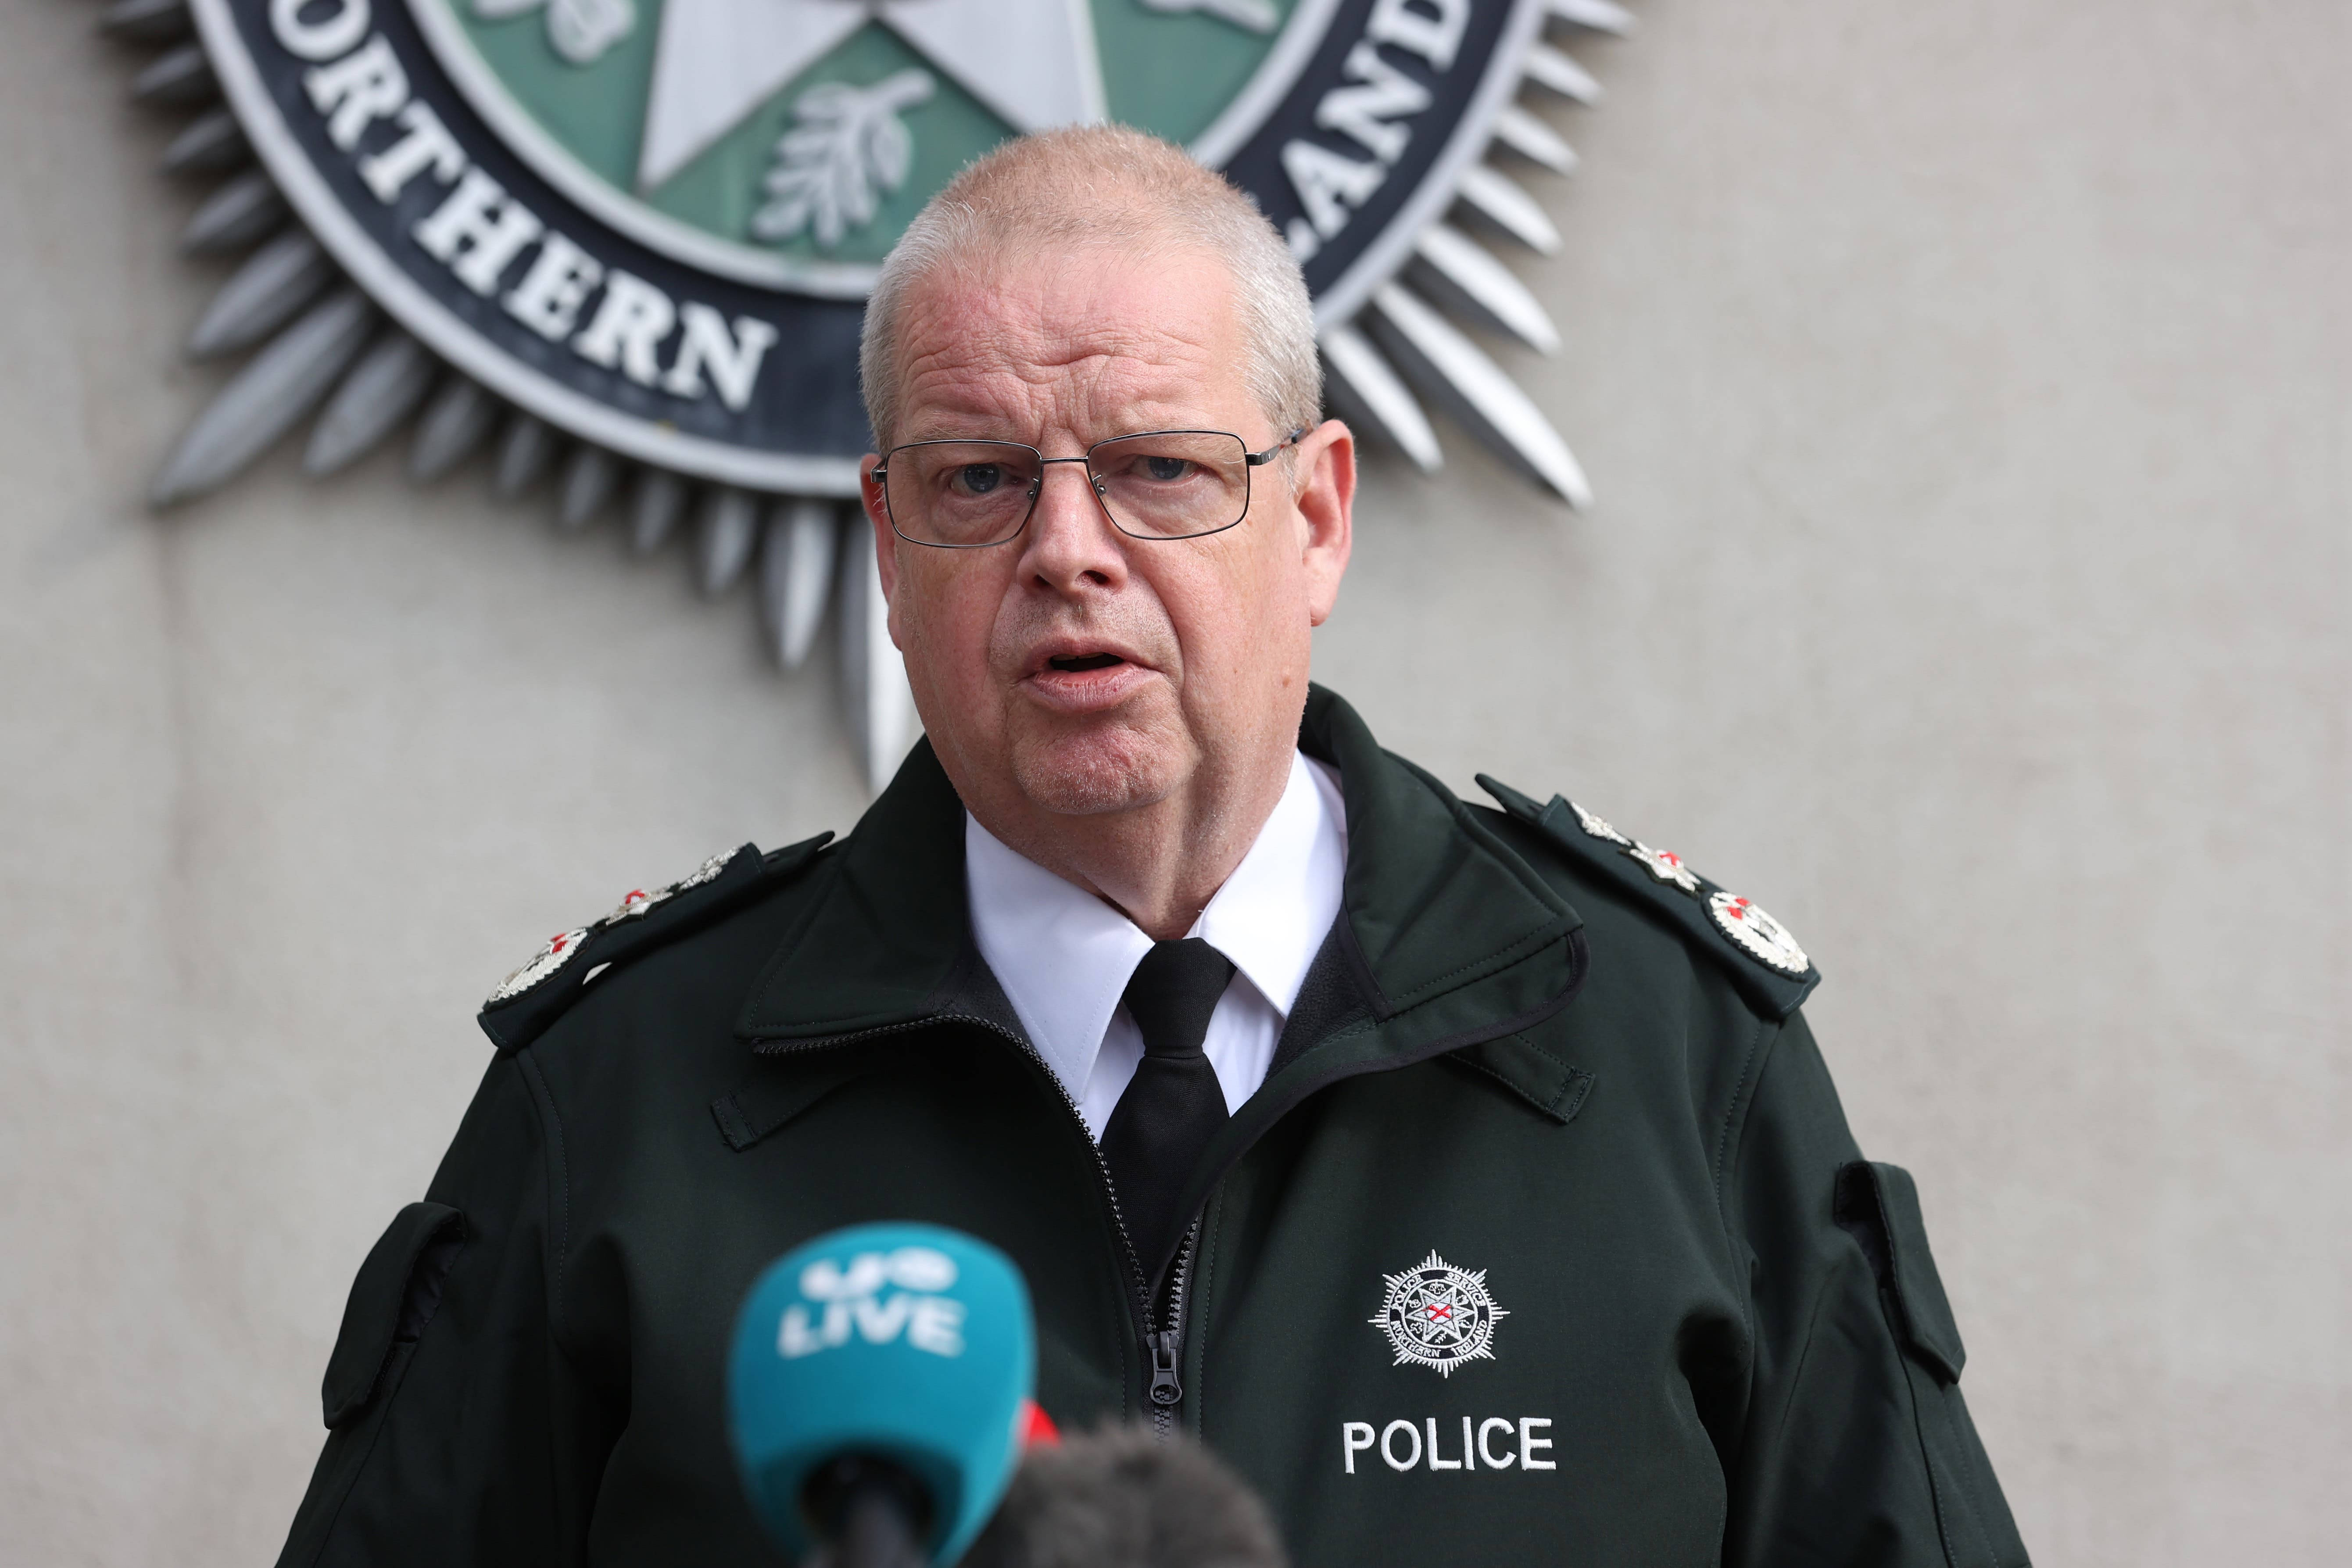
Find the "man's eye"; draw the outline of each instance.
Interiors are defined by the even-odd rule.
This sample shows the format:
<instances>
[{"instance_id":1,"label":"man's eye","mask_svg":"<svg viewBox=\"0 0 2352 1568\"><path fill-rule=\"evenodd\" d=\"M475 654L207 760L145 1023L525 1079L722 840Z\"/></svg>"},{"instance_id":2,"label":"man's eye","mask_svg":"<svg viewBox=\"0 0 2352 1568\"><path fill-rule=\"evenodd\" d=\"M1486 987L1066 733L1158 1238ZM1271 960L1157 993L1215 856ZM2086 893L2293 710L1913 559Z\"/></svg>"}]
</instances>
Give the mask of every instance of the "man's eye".
<instances>
[{"instance_id":1,"label":"man's eye","mask_svg":"<svg viewBox=\"0 0 2352 1568\"><path fill-rule=\"evenodd\" d=\"M1005 476L1001 466L992 464L971 464L962 466L953 476L952 488L960 493L975 496L987 494L996 489L1003 483Z\"/></svg>"},{"instance_id":2,"label":"man's eye","mask_svg":"<svg viewBox=\"0 0 2352 1568\"><path fill-rule=\"evenodd\" d=\"M1195 466L1189 460L1180 458L1161 456L1147 456L1141 459L1139 466L1145 477L1156 482L1171 482L1187 477Z\"/></svg>"}]
</instances>

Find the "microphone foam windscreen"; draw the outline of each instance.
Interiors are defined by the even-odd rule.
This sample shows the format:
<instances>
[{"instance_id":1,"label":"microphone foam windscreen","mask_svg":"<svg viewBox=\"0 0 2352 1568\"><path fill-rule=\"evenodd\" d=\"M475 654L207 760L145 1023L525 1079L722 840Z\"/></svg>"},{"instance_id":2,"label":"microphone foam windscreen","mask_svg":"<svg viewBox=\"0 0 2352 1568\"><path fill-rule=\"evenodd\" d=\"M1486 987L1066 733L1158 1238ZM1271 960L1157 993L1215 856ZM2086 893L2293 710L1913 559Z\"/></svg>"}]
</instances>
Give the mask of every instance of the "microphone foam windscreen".
<instances>
[{"instance_id":1,"label":"microphone foam windscreen","mask_svg":"<svg viewBox=\"0 0 2352 1568\"><path fill-rule=\"evenodd\" d=\"M1285 1568L1286 1557L1265 1506L1233 1470L1201 1445L1181 1436L1160 1441L1147 1426L1108 1426L1066 1438L1057 1447L1033 1448L1024 1456L998 1512L964 1560L963 1568Z\"/></svg>"}]
</instances>

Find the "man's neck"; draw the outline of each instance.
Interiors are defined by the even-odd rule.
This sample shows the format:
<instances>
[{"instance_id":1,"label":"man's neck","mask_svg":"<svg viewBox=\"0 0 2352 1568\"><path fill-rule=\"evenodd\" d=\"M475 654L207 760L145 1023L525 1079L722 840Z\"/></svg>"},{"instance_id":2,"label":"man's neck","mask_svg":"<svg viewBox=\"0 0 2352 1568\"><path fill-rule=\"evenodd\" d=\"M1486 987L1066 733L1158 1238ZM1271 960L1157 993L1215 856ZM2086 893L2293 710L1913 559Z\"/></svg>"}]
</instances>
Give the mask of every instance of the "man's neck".
<instances>
[{"instance_id":1,"label":"man's neck","mask_svg":"<svg viewBox=\"0 0 2352 1568\"><path fill-rule=\"evenodd\" d=\"M1156 942L1182 938L1249 851L1279 802L1289 779L1292 752L1286 751L1275 763L1223 788L1193 788L1124 811L1076 816L1016 809L1002 823L975 807L972 815L999 840L1028 859L1112 904Z\"/></svg>"}]
</instances>

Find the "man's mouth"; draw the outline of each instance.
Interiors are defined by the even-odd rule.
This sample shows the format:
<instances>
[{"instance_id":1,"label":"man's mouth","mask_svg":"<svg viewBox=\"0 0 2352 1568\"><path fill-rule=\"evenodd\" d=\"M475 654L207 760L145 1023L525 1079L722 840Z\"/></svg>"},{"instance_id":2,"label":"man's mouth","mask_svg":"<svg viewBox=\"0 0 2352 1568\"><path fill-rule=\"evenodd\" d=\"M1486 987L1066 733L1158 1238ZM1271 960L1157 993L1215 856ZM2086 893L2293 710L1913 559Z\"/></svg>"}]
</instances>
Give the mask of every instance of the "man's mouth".
<instances>
[{"instance_id":1,"label":"man's mouth","mask_svg":"<svg viewBox=\"0 0 2352 1568\"><path fill-rule=\"evenodd\" d=\"M1113 710L1129 700L1153 678L1151 667L1117 647L1087 647L1086 640L1072 638L1036 651L1042 655L1022 684L1031 699L1049 710L1069 717Z\"/></svg>"}]
</instances>

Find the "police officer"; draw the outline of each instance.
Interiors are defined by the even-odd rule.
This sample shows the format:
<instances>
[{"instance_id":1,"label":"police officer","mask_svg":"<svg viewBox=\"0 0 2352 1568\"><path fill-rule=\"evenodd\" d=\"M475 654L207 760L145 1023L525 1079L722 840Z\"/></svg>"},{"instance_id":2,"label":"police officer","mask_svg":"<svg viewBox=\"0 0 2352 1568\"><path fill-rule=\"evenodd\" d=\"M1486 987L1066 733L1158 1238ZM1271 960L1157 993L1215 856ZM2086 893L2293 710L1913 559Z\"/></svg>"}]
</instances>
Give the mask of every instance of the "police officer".
<instances>
[{"instance_id":1,"label":"police officer","mask_svg":"<svg viewBox=\"0 0 2352 1568\"><path fill-rule=\"evenodd\" d=\"M286 1563L730 1563L769 1560L724 1451L721 1369L733 1311L763 1263L822 1230L878 1218L936 1220L992 1240L1026 1271L1039 1319L1039 1400L1057 1423L1143 1418L1202 1437L1259 1487L1299 1563L2016 1564L2025 1557L1957 1386L1963 1355L1904 1173L1860 1160L1798 1005L1818 978L1795 940L1761 910L1573 804L1485 782L1496 805L1471 805L1377 743L1347 704L1307 682L1312 628L1331 612L1349 552L1354 452L1345 426L1321 418L1312 320L1298 268L1244 196L1140 133L1094 127L1009 143L940 193L887 260L868 310L861 370L877 447L864 467L889 617L929 735L846 840L735 853L560 938L498 990L481 1016L498 1053L425 1200L403 1211L362 1268L325 1381L328 1441L284 1553Z\"/></svg>"}]
</instances>

